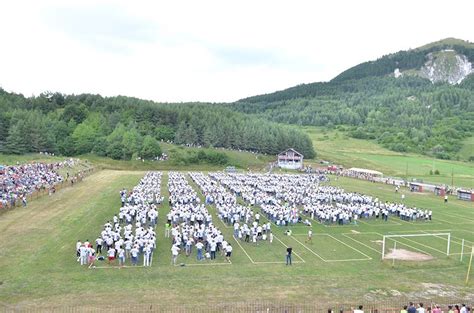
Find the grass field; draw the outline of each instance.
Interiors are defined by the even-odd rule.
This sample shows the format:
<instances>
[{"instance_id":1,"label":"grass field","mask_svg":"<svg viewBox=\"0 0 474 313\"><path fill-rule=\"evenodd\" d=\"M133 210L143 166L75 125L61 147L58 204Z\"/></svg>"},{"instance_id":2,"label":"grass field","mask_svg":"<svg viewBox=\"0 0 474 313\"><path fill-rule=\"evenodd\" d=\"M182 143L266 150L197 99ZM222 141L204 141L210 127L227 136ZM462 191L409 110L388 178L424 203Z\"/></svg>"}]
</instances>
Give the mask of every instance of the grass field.
<instances>
[{"instance_id":1,"label":"grass field","mask_svg":"<svg viewBox=\"0 0 474 313\"><path fill-rule=\"evenodd\" d=\"M371 141L352 138L337 130L332 131L328 131L312 127L304 127L303 130L308 133L318 154L318 158L329 161L349 167L359 167L378 170L389 176L394 176L402 178L408 177L408 179L416 178L427 182L449 184L450 186L453 180L455 186L460 186L468 188L474 188L474 163L434 159L424 156L413 154L403 154L388 150ZM472 142L467 140L462 151L464 156L474 151L468 151L472 146ZM438 170L441 175L430 175L430 170L434 171Z\"/></svg>"},{"instance_id":2,"label":"grass field","mask_svg":"<svg viewBox=\"0 0 474 313\"><path fill-rule=\"evenodd\" d=\"M182 267L171 266L170 240L163 238L164 224L163 218L169 209L166 201L160 208L160 221L157 229L158 245L151 268L111 268L88 270L77 263L75 256L75 242L79 239L95 240L105 222L118 212L120 201L118 193L121 188L134 186L145 173L140 171L101 170L93 174L74 187L63 189L52 196L33 201L25 208L21 207L0 215L0 303L16 307L48 308L63 305L99 307L105 303L118 305L152 303L166 307L185 303L195 308L214 304L259 301L294 303L331 303L391 300L395 298L430 299L449 297L474 301L473 276L469 285L464 284L468 261L459 262L460 240L465 239L467 244L474 245L474 204L451 199L446 206L440 198L431 195L407 193L407 204L433 209L434 221L411 223L392 218L386 223L379 221L360 221L359 225L335 226L313 225L315 235L313 243L304 243L308 228L304 226L293 226L293 237L283 235L285 228L273 227L275 238L273 244L263 243L257 246L232 240L232 230L218 220L212 207L215 222L223 231L225 236L234 246L232 264L225 263L221 255L212 263L198 263L191 257L179 256L178 262L188 264ZM424 262L396 262L393 268L390 261L381 262L381 248L378 242L383 234L435 232L451 232L453 255L448 258L441 253L446 245L442 237L416 240L400 239L398 244L418 249L434 256L435 260ZM397 200L400 195L394 193L392 187L344 178L331 182L347 189L377 196L385 200ZM292 267L284 266L285 246L292 246L295 253ZM167 196L166 184L168 176L165 171L162 182L162 194Z\"/></svg>"}]
</instances>

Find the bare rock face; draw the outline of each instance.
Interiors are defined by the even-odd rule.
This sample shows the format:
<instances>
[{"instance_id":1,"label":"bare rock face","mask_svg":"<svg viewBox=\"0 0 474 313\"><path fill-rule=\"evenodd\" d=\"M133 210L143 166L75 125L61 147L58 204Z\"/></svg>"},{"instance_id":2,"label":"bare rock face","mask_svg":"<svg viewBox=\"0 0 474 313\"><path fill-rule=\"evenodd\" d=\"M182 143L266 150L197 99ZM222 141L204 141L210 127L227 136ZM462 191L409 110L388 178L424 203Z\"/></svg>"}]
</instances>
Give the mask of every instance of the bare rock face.
<instances>
[{"instance_id":1,"label":"bare rock face","mask_svg":"<svg viewBox=\"0 0 474 313\"><path fill-rule=\"evenodd\" d=\"M444 50L442 51L434 52L427 55L428 60L420 70L419 74L423 77L428 78L432 83L439 82L447 82L452 85L461 83L469 74L474 73L473 67L466 56L458 53L453 50Z\"/></svg>"}]
</instances>

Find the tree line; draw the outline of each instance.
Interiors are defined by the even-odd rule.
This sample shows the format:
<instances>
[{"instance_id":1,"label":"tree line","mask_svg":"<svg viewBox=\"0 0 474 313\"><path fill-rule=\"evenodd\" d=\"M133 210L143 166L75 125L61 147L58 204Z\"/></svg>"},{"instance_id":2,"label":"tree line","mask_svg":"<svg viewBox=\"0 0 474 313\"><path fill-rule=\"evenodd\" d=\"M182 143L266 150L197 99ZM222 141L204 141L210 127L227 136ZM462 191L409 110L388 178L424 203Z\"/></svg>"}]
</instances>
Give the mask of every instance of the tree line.
<instances>
[{"instance_id":1,"label":"tree line","mask_svg":"<svg viewBox=\"0 0 474 313\"><path fill-rule=\"evenodd\" d=\"M0 152L10 154L20 154L32 152L48 152L68 156L92 153L117 159L143 158L147 160L161 155L160 141L166 141L189 146L219 147L271 154L275 154L287 148L292 147L300 151L309 158L315 157L315 153L308 135L294 128L283 126L234 111L217 104L194 103L182 104L157 103L130 97L105 97L90 94L74 95L65 95L58 93L44 93L36 97L26 97L0 89ZM206 159L222 164L222 158L214 155L197 155Z\"/></svg>"}]
</instances>

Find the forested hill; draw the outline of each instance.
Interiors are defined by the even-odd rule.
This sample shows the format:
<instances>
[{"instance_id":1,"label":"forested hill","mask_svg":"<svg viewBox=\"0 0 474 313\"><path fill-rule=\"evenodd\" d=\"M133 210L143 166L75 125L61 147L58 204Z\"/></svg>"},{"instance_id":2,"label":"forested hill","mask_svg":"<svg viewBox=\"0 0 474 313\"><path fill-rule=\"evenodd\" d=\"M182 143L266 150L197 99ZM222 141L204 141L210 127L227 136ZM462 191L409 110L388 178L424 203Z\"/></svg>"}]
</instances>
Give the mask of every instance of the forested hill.
<instances>
[{"instance_id":1,"label":"forested hill","mask_svg":"<svg viewBox=\"0 0 474 313\"><path fill-rule=\"evenodd\" d=\"M236 149L271 154L275 154L291 146L309 158L316 156L311 141L307 135L293 127L288 127L248 116L217 104L162 104L124 96L106 98L98 95L65 95L58 93L44 93L37 97L27 98L18 94L6 92L0 88L0 152L18 154L33 152L50 152L67 156L91 153L116 159L129 159L133 157L152 158L161 154L159 144L161 140L187 145Z\"/></svg>"},{"instance_id":2,"label":"forested hill","mask_svg":"<svg viewBox=\"0 0 474 313\"><path fill-rule=\"evenodd\" d=\"M371 77L378 77L393 74L396 69L402 74L407 72L407 75L416 74L429 78L429 71L425 73L422 69L426 67L430 70L430 59L438 57L441 52L441 62L435 66L442 66L446 63L445 71L455 70L457 60L461 57L465 56L467 61L474 64L474 44L454 38L449 38L433 43L429 44L419 48L406 51L402 51L382 57L375 61L368 61L355 66L341 73L332 80L334 82Z\"/></svg>"},{"instance_id":3,"label":"forested hill","mask_svg":"<svg viewBox=\"0 0 474 313\"><path fill-rule=\"evenodd\" d=\"M474 135L474 77L471 62L474 58L474 49L473 44L453 39L448 39L412 50L393 54L372 62L363 63L342 73L330 82L304 84L273 93L243 99L231 105L233 109L280 123L344 128L350 136L375 140L387 148L402 152L415 152L446 159L455 158L462 145L464 139Z\"/></svg>"}]
</instances>

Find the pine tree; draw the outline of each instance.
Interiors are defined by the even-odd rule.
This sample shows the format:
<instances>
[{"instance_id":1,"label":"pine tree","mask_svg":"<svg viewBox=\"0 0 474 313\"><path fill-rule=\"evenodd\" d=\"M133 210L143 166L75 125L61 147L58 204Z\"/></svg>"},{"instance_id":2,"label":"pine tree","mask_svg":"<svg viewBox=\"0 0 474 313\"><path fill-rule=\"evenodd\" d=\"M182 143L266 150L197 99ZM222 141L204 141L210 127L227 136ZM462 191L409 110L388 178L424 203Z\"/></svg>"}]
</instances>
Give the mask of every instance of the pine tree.
<instances>
[{"instance_id":1,"label":"pine tree","mask_svg":"<svg viewBox=\"0 0 474 313\"><path fill-rule=\"evenodd\" d=\"M20 120L15 124L10 127L5 147L5 152L12 154L23 154L29 151L27 149L27 144L26 140L27 136L25 132L25 125L24 121Z\"/></svg>"}]
</instances>

